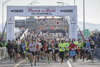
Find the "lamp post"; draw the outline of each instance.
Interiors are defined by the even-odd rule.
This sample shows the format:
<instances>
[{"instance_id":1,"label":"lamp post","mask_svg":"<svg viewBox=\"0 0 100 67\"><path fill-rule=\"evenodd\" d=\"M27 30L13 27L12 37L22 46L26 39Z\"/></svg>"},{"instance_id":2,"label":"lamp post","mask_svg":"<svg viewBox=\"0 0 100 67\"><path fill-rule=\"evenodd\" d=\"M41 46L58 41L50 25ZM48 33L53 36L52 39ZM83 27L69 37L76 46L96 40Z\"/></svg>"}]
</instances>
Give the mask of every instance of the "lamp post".
<instances>
[{"instance_id":1,"label":"lamp post","mask_svg":"<svg viewBox=\"0 0 100 67\"><path fill-rule=\"evenodd\" d=\"M28 3L28 6L34 4L32 3L37 4L38 3L37 0L32 1L29 5Z\"/></svg>"},{"instance_id":2,"label":"lamp post","mask_svg":"<svg viewBox=\"0 0 100 67\"><path fill-rule=\"evenodd\" d=\"M74 1L74 7L75 5L75 0Z\"/></svg>"},{"instance_id":3,"label":"lamp post","mask_svg":"<svg viewBox=\"0 0 100 67\"><path fill-rule=\"evenodd\" d=\"M64 7L64 4L69 5L67 3L63 2L56 2L63 5Z\"/></svg>"},{"instance_id":4,"label":"lamp post","mask_svg":"<svg viewBox=\"0 0 100 67\"><path fill-rule=\"evenodd\" d=\"M11 0L7 0L4 2L2 2L2 31L3 33L3 28L4 16L4 5L9 1Z\"/></svg>"},{"instance_id":5,"label":"lamp post","mask_svg":"<svg viewBox=\"0 0 100 67\"><path fill-rule=\"evenodd\" d=\"M85 28L85 0L83 0L83 31Z\"/></svg>"}]
</instances>

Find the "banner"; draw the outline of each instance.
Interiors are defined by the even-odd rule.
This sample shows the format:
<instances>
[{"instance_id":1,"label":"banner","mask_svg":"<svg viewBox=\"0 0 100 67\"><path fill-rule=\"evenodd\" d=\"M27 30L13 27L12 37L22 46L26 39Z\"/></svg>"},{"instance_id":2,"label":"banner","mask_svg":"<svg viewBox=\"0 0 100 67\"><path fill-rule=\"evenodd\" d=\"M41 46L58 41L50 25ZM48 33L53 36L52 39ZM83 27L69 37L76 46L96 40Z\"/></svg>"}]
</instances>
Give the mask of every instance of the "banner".
<instances>
[{"instance_id":1,"label":"banner","mask_svg":"<svg viewBox=\"0 0 100 67\"><path fill-rule=\"evenodd\" d=\"M69 38L71 39L75 38L77 41L77 17L75 16L70 16L70 20L69 29Z\"/></svg>"},{"instance_id":2,"label":"banner","mask_svg":"<svg viewBox=\"0 0 100 67\"><path fill-rule=\"evenodd\" d=\"M14 21L14 17L13 16L9 16L7 19L7 30L6 28L7 32L7 40L13 40L15 35L14 32L15 25Z\"/></svg>"},{"instance_id":3,"label":"banner","mask_svg":"<svg viewBox=\"0 0 100 67\"><path fill-rule=\"evenodd\" d=\"M72 16L77 13L77 7L75 6L7 6L7 15L20 16L66 16L67 15L68 16Z\"/></svg>"},{"instance_id":4,"label":"banner","mask_svg":"<svg viewBox=\"0 0 100 67\"><path fill-rule=\"evenodd\" d=\"M70 25L69 32L69 36L72 40L72 38L77 38L77 6L7 6L7 30L6 28L7 32L7 40L10 39L8 40L13 40L14 38L14 31L15 25L14 16L69 16L70 18ZM60 27L61 27L61 26L57 26ZM59 25L59 23L57 24Z\"/></svg>"}]
</instances>

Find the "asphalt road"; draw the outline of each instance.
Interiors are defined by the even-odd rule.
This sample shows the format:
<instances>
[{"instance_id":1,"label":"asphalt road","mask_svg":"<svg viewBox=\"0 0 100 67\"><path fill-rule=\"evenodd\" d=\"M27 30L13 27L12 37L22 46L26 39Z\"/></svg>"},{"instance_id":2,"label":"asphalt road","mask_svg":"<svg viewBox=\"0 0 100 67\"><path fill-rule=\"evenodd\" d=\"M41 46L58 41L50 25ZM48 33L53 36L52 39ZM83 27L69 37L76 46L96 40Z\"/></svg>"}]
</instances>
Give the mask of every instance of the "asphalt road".
<instances>
[{"instance_id":1,"label":"asphalt road","mask_svg":"<svg viewBox=\"0 0 100 67\"><path fill-rule=\"evenodd\" d=\"M69 61L64 61L64 64L62 65L59 60L59 62L52 61L51 64L49 64L43 60L41 60L38 62L37 63L36 67L100 67L100 58L99 57L95 57L95 58L94 62L90 61L91 60L86 61L85 59L84 63L81 59L79 59L75 62L72 62L72 59L69 59ZM30 63L25 60L19 61L17 63L12 60L11 62L8 60L4 61L2 61L2 64L0 60L0 67L32 67Z\"/></svg>"}]
</instances>

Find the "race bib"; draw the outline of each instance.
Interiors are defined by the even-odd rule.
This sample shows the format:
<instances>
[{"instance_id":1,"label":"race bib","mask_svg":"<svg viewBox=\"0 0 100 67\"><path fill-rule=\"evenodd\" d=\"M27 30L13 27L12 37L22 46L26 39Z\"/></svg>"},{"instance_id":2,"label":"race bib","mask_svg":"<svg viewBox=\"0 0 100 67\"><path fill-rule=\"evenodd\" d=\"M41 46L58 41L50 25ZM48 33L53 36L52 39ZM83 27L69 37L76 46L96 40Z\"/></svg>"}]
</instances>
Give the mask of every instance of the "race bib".
<instances>
[{"instance_id":1,"label":"race bib","mask_svg":"<svg viewBox=\"0 0 100 67\"><path fill-rule=\"evenodd\" d=\"M74 50L74 48L70 49L73 50Z\"/></svg>"},{"instance_id":2,"label":"race bib","mask_svg":"<svg viewBox=\"0 0 100 67\"><path fill-rule=\"evenodd\" d=\"M84 46L83 49L85 49Z\"/></svg>"},{"instance_id":3,"label":"race bib","mask_svg":"<svg viewBox=\"0 0 100 67\"><path fill-rule=\"evenodd\" d=\"M63 50L64 50L64 48L60 48Z\"/></svg>"},{"instance_id":4,"label":"race bib","mask_svg":"<svg viewBox=\"0 0 100 67\"><path fill-rule=\"evenodd\" d=\"M22 48L25 48L25 46L22 46Z\"/></svg>"},{"instance_id":5,"label":"race bib","mask_svg":"<svg viewBox=\"0 0 100 67\"><path fill-rule=\"evenodd\" d=\"M51 50L51 47L49 47L48 50Z\"/></svg>"},{"instance_id":6,"label":"race bib","mask_svg":"<svg viewBox=\"0 0 100 67\"><path fill-rule=\"evenodd\" d=\"M55 48L56 51L58 48Z\"/></svg>"},{"instance_id":7,"label":"race bib","mask_svg":"<svg viewBox=\"0 0 100 67\"><path fill-rule=\"evenodd\" d=\"M92 48L91 50L93 51L95 49Z\"/></svg>"},{"instance_id":8,"label":"race bib","mask_svg":"<svg viewBox=\"0 0 100 67\"><path fill-rule=\"evenodd\" d=\"M15 52L15 50L12 51Z\"/></svg>"}]
</instances>

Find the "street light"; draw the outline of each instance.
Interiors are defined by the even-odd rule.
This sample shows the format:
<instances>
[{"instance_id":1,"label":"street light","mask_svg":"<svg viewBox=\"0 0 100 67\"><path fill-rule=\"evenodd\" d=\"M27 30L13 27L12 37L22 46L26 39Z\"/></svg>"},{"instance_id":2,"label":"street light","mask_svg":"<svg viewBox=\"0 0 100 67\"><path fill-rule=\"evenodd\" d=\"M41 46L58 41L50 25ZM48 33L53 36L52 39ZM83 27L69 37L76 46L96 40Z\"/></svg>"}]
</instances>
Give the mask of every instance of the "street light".
<instances>
[{"instance_id":1,"label":"street light","mask_svg":"<svg viewBox=\"0 0 100 67\"><path fill-rule=\"evenodd\" d=\"M3 28L4 16L3 11L4 13L4 5L9 1L11 0L7 0L4 2L2 2L2 31L3 33Z\"/></svg>"},{"instance_id":2,"label":"street light","mask_svg":"<svg viewBox=\"0 0 100 67\"><path fill-rule=\"evenodd\" d=\"M28 3L28 6L34 4L32 3L37 4L38 3L37 0L32 1L29 5Z\"/></svg>"},{"instance_id":3,"label":"street light","mask_svg":"<svg viewBox=\"0 0 100 67\"><path fill-rule=\"evenodd\" d=\"M63 2L56 2L63 5L64 7L64 4L69 5L67 3Z\"/></svg>"},{"instance_id":4,"label":"street light","mask_svg":"<svg viewBox=\"0 0 100 67\"><path fill-rule=\"evenodd\" d=\"M85 28L85 0L83 0L83 31Z\"/></svg>"},{"instance_id":5,"label":"street light","mask_svg":"<svg viewBox=\"0 0 100 67\"><path fill-rule=\"evenodd\" d=\"M75 0L74 1L74 7L75 5Z\"/></svg>"}]
</instances>

